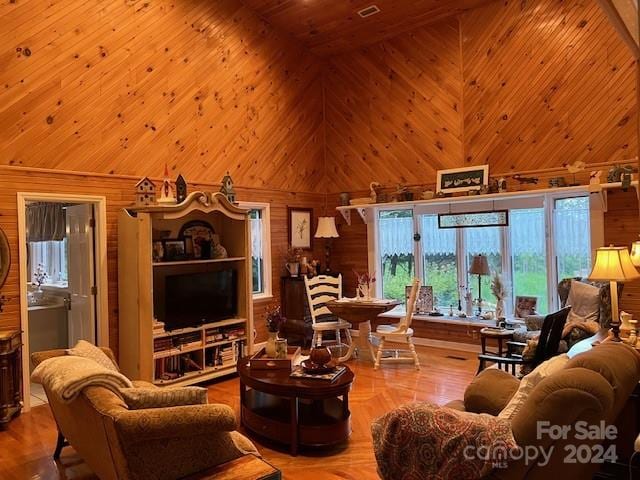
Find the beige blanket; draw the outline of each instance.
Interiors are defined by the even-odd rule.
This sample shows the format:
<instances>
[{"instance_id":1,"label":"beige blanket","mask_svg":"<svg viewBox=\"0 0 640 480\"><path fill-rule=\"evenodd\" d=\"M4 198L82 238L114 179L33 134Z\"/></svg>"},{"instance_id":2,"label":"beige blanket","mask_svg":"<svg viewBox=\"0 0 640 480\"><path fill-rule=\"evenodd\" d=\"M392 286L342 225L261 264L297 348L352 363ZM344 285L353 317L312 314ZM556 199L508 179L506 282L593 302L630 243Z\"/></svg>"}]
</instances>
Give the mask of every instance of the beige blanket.
<instances>
[{"instance_id":1,"label":"beige blanket","mask_svg":"<svg viewBox=\"0 0 640 480\"><path fill-rule=\"evenodd\" d=\"M80 394L85 387L92 386L101 386L118 393L119 388L129 388L133 386L130 380L121 373L105 368L93 360L81 357L68 355L50 358L39 364L32 373L31 380L44 386L47 392L57 396L65 403L70 403Z\"/></svg>"}]
</instances>

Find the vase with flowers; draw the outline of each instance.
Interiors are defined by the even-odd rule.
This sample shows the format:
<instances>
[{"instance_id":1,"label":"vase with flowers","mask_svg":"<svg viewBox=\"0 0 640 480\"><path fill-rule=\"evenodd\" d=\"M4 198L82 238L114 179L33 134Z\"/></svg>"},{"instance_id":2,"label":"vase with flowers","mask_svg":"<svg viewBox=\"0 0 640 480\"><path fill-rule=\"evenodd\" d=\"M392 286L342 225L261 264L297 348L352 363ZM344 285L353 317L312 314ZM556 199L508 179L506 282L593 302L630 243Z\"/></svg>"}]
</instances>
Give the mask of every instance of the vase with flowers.
<instances>
[{"instance_id":1,"label":"vase with flowers","mask_svg":"<svg viewBox=\"0 0 640 480\"><path fill-rule=\"evenodd\" d=\"M356 300L362 300L367 301L371 299L372 290L376 281L375 274L371 275L367 272L363 274L359 274L358 272L354 270L356 277L357 282L356 295Z\"/></svg>"},{"instance_id":2,"label":"vase with flowers","mask_svg":"<svg viewBox=\"0 0 640 480\"><path fill-rule=\"evenodd\" d=\"M265 352L268 357L273 358L277 357L276 341L278 340L278 334L281 327L287 319L282 315L280 306L275 306L267 309L266 322L268 336L265 347Z\"/></svg>"},{"instance_id":3,"label":"vase with flowers","mask_svg":"<svg viewBox=\"0 0 640 480\"><path fill-rule=\"evenodd\" d=\"M39 263L36 268L33 274L32 279L32 285L35 285L36 289L32 294L33 300L35 302L39 301L43 298L44 294L42 289L42 285L46 282L49 276L43 264Z\"/></svg>"}]
</instances>

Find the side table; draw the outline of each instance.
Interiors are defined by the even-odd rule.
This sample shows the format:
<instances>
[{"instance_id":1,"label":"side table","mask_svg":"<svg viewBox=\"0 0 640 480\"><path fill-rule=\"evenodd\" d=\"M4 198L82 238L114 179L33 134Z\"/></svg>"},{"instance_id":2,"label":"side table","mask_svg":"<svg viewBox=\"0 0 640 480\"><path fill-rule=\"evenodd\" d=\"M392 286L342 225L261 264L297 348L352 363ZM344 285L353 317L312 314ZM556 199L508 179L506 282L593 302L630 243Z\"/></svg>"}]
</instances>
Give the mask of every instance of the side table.
<instances>
[{"instance_id":1,"label":"side table","mask_svg":"<svg viewBox=\"0 0 640 480\"><path fill-rule=\"evenodd\" d=\"M4 429L9 422L22 411L22 380L21 357L21 332L18 330L0 330L0 429Z\"/></svg>"},{"instance_id":2,"label":"side table","mask_svg":"<svg viewBox=\"0 0 640 480\"><path fill-rule=\"evenodd\" d=\"M482 354L487 354L492 355L503 356L504 349L503 346L503 342L509 341L513 341L513 330L503 329L484 328L480 330L481 340ZM486 345L487 338L495 339L497 342L497 352L494 352L487 350Z\"/></svg>"}]
</instances>

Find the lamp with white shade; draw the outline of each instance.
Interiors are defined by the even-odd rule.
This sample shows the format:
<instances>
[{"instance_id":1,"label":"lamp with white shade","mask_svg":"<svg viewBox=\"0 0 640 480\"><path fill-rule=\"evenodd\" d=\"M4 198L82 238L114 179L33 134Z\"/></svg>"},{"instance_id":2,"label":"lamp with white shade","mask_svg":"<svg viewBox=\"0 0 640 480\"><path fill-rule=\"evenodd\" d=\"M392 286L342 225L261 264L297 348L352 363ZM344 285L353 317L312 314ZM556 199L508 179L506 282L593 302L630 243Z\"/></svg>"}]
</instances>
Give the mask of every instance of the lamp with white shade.
<instances>
[{"instance_id":1,"label":"lamp with white shade","mask_svg":"<svg viewBox=\"0 0 640 480\"><path fill-rule=\"evenodd\" d=\"M330 258L332 239L339 237L335 222L335 217L329 217L326 216L318 218L317 229L314 236L316 238L325 238L325 272L330 272Z\"/></svg>"},{"instance_id":2,"label":"lamp with white shade","mask_svg":"<svg viewBox=\"0 0 640 480\"><path fill-rule=\"evenodd\" d=\"M597 281L608 281L610 285L612 320L611 324L613 336L611 341L622 341L619 334L620 328L620 322L618 306L618 294L617 283L631 281L640 278L640 273L637 271L626 247L617 247L610 245L611 246L598 248L596 251L596 259L592 270L588 280Z\"/></svg>"}]
</instances>

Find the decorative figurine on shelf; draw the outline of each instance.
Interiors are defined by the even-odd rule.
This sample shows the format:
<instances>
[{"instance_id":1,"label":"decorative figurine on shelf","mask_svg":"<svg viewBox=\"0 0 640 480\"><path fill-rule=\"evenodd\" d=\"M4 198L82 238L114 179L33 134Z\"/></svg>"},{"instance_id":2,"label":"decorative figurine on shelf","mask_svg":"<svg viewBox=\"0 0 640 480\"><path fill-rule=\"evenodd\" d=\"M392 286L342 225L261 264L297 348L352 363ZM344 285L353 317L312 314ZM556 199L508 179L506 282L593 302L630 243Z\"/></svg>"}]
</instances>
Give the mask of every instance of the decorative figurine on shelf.
<instances>
[{"instance_id":1,"label":"decorative figurine on shelf","mask_svg":"<svg viewBox=\"0 0 640 480\"><path fill-rule=\"evenodd\" d=\"M586 166L585 162L578 160L574 162L569 164L562 165L567 169L569 173L573 175L573 182L569 186L575 186L579 185L576 179L576 174L584 170Z\"/></svg>"},{"instance_id":2,"label":"decorative figurine on shelf","mask_svg":"<svg viewBox=\"0 0 640 480\"><path fill-rule=\"evenodd\" d=\"M187 184L183 176L179 174L175 182L176 188L176 198L178 203L182 203L186 199L187 195Z\"/></svg>"},{"instance_id":3,"label":"decorative figurine on shelf","mask_svg":"<svg viewBox=\"0 0 640 480\"><path fill-rule=\"evenodd\" d=\"M495 271L491 280L491 290L493 294L496 299L496 308L495 312L496 318L502 320L506 318L505 300L507 296L507 289L505 284L500 274Z\"/></svg>"},{"instance_id":4,"label":"decorative figurine on shelf","mask_svg":"<svg viewBox=\"0 0 640 480\"><path fill-rule=\"evenodd\" d=\"M227 171L226 175L223 177L220 192L224 194L229 201L229 202L234 203L236 202L236 196L235 191L233 185L233 181L230 175L229 171Z\"/></svg>"},{"instance_id":5,"label":"decorative figurine on shelf","mask_svg":"<svg viewBox=\"0 0 640 480\"><path fill-rule=\"evenodd\" d=\"M474 305L473 297L472 293L468 287L467 286L466 292L464 297L465 299L465 313L467 317L471 317L473 314L473 303Z\"/></svg>"},{"instance_id":6,"label":"decorative figurine on shelf","mask_svg":"<svg viewBox=\"0 0 640 480\"><path fill-rule=\"evenodd\" d=\"M503 193L507 191L507 182L506 178L502 177L498 179L498 191L499 193Z\"/></svg>"},{"instance_id":7,"label":"decorative figurine on shelf","mask_svg":"<svg viewBox=\"0 0 640 480\"><path fill-rule=\"evenodd\" d=\"M144 177L135 185L136 191L136 206L148 206L152 205L156 203L156 186L148 177Z\"/></svg>"},{"instance_id":8,"label":"decorative figurine on shelf","mask_svg":"<svg viewBox=\"0 0 640 480\"><path fill-rule=\"evenodd\" d=\"M212 259L221 259L228 258L228 254L226 248L221 245L219 235L215 233L212 237Z\"/></svg>"},{"instance_id":9,"label":"decorative figurine on shelf","mask_svg":"<svg viewBox=\"0 0 640 480\"><path fill-rule=\"evenodd\" d=\"M539 181L539 179L535 177L528 177L518 174L512 176L513 179L518 181L521 185L524 184L537 184Z\"/></svg>"},{"instance_id":10,"label":"decorative figurine on shelf","mask_svg":"<svg viewBox=\"0 0 640 480\"><path fill-rule=\"evenodd\" d=\"M632 178L632 174L630 173L626 172L622 174L621 181L622 185L621 186L623 191L626 192L629 188L631 185Z\"/></svg>"},{"instance_id":11,"label":"decorative figurine on shelf","mask_svg":"<svg viewBox=\"0 0 640 480\"><path fill-rule=\"evenodd\" d=\"M589 184L592 185L599 185L601 182L601 178L602 172L603 171L599 170L597 171L593 171L590 173L590 177Z\"/></svg>"},{"instance_id":12,"label":"decorative figurine on shelf","mask_svg":"<svg viewBox=\"0 0 640 480\"><path fill-rule=\"evenodd\" d=\"M549 180L549 187L552 188L562 188L567 186L566 181L564 177L554 177Z\"/></svg>"},{"instance_id":13,"label":"decorative figurine on shelf","mask_svg":"<svg viewBox=\"0 0 640 480\"><path fill-rule=\"evenodd\" d=\"M160 193L160 197L158 201L159 204L175 204L176 200L173 187L169 178L168 166L165 164L164 178L161 187Z\"/></svg>"},{"instance_id":14,"label":"decorative figurine on shelf","mask_svg":"<svg viewBox=\"0 0 640 480\"><path fill-rule=\"evenodd\" d=\"M629 165L622 166L614 165L608 172L607 182L612 183L623 182L623 174L630 174L635 173L639 170Z\"/></svg>"}]
</instances>

